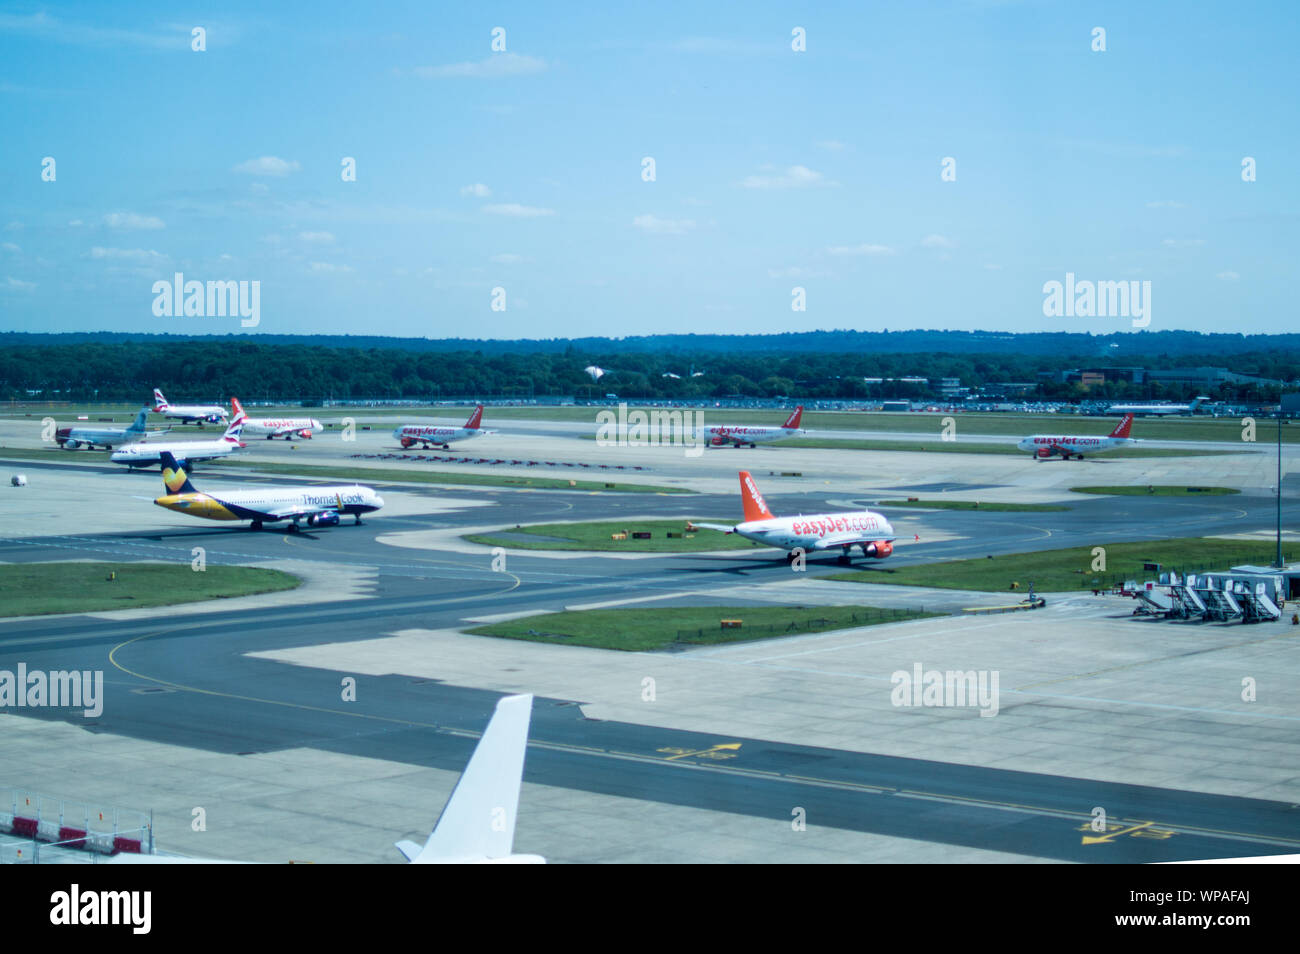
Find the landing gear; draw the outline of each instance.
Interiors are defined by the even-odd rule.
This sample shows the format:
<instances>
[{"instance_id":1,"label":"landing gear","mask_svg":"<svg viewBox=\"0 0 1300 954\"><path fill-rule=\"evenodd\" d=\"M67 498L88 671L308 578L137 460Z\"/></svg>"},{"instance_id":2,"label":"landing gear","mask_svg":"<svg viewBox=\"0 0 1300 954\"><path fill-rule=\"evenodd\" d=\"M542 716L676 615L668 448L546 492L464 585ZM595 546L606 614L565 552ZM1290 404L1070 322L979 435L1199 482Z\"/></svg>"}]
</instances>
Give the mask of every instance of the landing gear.
<instances>
[{"instance_id":1,"label":"landing gear","mask_svg":"<svg viewBox=\"0 0 1300 954\"><path fill-rule=\"evenodd\" d=\"M445 451L449 451L450 449L449 443L448 445L444 443L441 448Z\"/></svg>"},{"instance_id":2,"label":"landing gear","mask_svg":"<svg viewBox=\"0 0 1300 954\"><path fill-rule=\"evenodd\" d=\"M361 516L360 512L354 515L355 520L354 525L358 525L358 526L362 524Z\"/></svg>"},{"instance_id":3,"label":"landing gear","mask_svg":"<svg viewBox=\"0 0 1300 954\"><path fill-rule=\"evenodd\" d=\"M749 446L752 449L756 449L756 443L750 443Z\"/></svg>"},{"instance_id":4,"label":"landing gear","mask_svg":"<svg viewBox=\"0 0 1300 954\"><path fill-rule=\"evenodd\" d=\"M298 533L300 530L299 524L295 521L291 521L286 528L286 532L291 533Z\"/></svg>"},{"instance_id":5,"label":"landing gear","mask_svg":"<svg viewBox=\"0 0 1300 954\"><path fill-rule=\"evenodd\" d=\"M837 558L837 562L841 564L847 564L851 563L851 546L844 546L841 553Z\"/></svg>"},{"instance_id":6,"label":"landing gear","mask_svg":"<svg viewBox=\"0 0 1300 954\"><path fill-rule=\"evenodd\" d=\"M261 520L253 520L250 525L249 528L250 531L261 531L263 528L263 524Z\"/></svg>"},{"instance_id":7,"label":"landing gear","mask_svg":"<svg viewBox=\"0 0 1300 954\"><path fill-rule=\"evenodd\" d=\"M113 446L110 444L106 444L105 447L106 450L111 452L113 450ZM93 444L91 447L92 451L93 449Z\"/></svg>"}]
</instances>

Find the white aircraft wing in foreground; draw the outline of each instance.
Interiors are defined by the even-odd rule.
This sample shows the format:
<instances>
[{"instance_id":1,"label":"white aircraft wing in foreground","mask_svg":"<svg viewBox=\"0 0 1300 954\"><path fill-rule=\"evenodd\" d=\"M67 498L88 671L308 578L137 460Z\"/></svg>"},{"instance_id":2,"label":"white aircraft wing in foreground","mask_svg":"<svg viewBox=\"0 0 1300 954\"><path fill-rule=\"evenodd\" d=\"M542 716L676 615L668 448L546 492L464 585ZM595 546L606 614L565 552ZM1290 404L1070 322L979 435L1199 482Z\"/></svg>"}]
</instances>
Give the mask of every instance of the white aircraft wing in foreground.
<instances>
[{"instance_id":1,"label":"white aircraft wing in foreground","mask_svg":"<svg viewBox=\"0 0 1300 954\"><path fill-rule=\"evenodd\" d=\"M538 855L515 855L513 849L516 817L533 700L531 693L502 698L424 847L410 841L399 841L395 845L411 863L545 863Z\"/></svg>"}]
</instances>

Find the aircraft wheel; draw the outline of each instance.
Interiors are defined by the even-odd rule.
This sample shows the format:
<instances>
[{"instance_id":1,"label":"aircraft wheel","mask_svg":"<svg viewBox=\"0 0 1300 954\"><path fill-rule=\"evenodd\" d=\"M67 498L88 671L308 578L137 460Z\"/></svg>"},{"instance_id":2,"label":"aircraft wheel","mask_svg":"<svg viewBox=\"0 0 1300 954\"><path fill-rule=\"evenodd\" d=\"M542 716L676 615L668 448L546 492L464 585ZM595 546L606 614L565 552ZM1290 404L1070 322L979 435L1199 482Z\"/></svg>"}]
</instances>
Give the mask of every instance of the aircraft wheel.
<instances>
[{"instance_id":1,"label":"aircraft wheel","mask_svg":"<svg viewBox=\"0 0 1300 954\"><path fill-rule=\"evenodd\" d=\"M261 531L263 528L263 522L259 520L255 520L250 523L249 530L252 531Z\"/></svg>"},{"instance_id":2,"label":"aircraft wheel","mask_svg":"<svg viewBox=\"0 0 1300 954\"><path fill-rule=\"evenodd\" d=\"M299 532L299 526L297 522L290 522L286 528L286 532L291 533L295 533Z\"/></svg>"}]
</instances>

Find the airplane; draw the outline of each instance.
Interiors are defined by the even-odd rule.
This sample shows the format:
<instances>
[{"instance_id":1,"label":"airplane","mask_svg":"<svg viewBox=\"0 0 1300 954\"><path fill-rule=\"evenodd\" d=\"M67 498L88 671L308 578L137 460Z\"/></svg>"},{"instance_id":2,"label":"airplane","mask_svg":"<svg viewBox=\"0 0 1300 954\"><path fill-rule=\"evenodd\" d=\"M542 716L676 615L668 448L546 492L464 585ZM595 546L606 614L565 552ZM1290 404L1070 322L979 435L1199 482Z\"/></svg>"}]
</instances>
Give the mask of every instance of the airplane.
<instances>
[{"instance_id":1,"label":"airplane","mask_svg":"<svg viewBox=\"0 0 1300 954\"><path fill-rule=\"evenodd\" d=\"M739 474L743 506L744 521L734 526L694 522L688 523L688 529L702 528L737 534L765 545L785 549L787 561L793 560L798 549L807 552L840 548L839 562L849 563L852 546L860 546L865 557L880 559L890 556L893 552L894 530L884 516L868 510L790 517L776 517L768 508L749 472L742 470Z\"/></svg>"},{"instance_id":2,"label":"airplane","mask_svg":"<svg viewBox=\"0 0 1300 954\"><path fill-rule=\"evenodd\" d=\"M298 532L300 520L312 528L338 525L343 514L354 514L356 524L361 524L361 515L381 509L385 501L371 488L360 485L328 486L276 486L211 494L198 491L187 475L187 462L178 460L170 450L161 451L162 473L166 494L154 500L155 505L207 519L229 521L252 520L249 530L260 531L265 523L288 522L287 531Z\"/></svg>"},{"instance_id":3,"label":"airplane","mask_svg":"<svg viewBox=\"0 0 1300 954\"><path fill-rule=\"evenodd\" d=\"M245 428L244 433L250 436L265 436L268 441L281 436L288 440L298 437L311 439L313 430L323 429L321 423L314 418L269 418L255 419L245 417ZM234 416L244 416L244 411L237 398L231 397L231 403Z\"/></svg>"},{"instance_id":4,"label":"airplane","mask_svg":"<svg viewBox=\"0 0 1300 954\"><path fill-rule=\"evenodd\" d=\"M1198 396L1188 404L1149 404L1113 405L1108 408L1107 413L1112 414L1148 415L1159 416L1178 414L1193 414L1202 403L1209 400L1208 396Z\"/></svg>"},{"instance_id":5,"label":"airplane","mask_svg":"<svg viewBox=\"0 0 1300 954\"><path fill-rule=\"evenodd\" d=\"M716 425L703 428L700 433L700 439L706 442L708 446L721 447L729 444L738 448L747 445L753 449L758 442L774 442L806 433L799 427L803 409L802 405L797 407L780 427L757 426Z\"/></svg>"},{"instance_id":6,"label":"airplane","mask_svg":"<svg viewBox=\"0 0 1300 954\"><path fill-rule=\"evenodd\" d=\"M109 428L75 427L61 428L56 431L55 440L62 447L69 450L74 450L83 445L93 450L97 444L111 451L114 444L124 444L136 439L145 440L147 433L146 422L150 409L146 406L138 412L132 424L125 428Z\"/></svg>"},{"instance_id":7,"label":"airplane","mask_svg":"<svg viewBox=\"0 0 1300 954\"><path fill-rule=\"evenodd\" d=\"M493 715L424 846L405 840L394 843L411 864L487 863L492 864L545 864L543 856L513 853L514 832L533 700L531 693L499 698ZM240 863L226 860L169 855L120 853L106 860L113 864L161 864Z\"/></svg>"},{"instance_id":8,"label":"airplane","mask_svg":"<svg viewBox=\"0 0 1300 954\"><path fill-rule=\"evenodd\" d=\"M402 425L394 430L393 437L400 441L402 448L409 448L417 444L423 445L426 449L432 446L438 446L447 451L451 442L497 433L480 428L484 405L479 404L463 427L458 428L428 425Z\"/></svg>"},{"instance_id":9,"label":"airplane","mask_svg":"<svg viewBox=\"0 0 1300 954\"><path fill-rule=\"evenodd\" d=\"M223 406L217 405L172 405L167 402L160 389L154 389L155 404L153 411L171 418L180 418L182 424L197 422L201 427L204 422L218 423L228 418Z\"/></svg>"},{"instance_id":10,"label":"airplane","mask_svg":"<svg viewBox=\"0 0 1300 954\"><path fill-rule=\"evenodd\" d=\"M399 841L394 844L411 864L494 863L499 864L529 864L546 863L542 856L513 853L515 826L533 699L531 693L500 698L495 711L424 846L408 840Z\"/></svg>"},{"instance_id":11,"label":"airplane","mask_svg":"<svg viewBox=\"0 0 1300 954\"><path fill-rule=\"evenodd\" d=\"M186 460L191 463L225 457L246 446L240 439L245 420L241 415L232 420L221 438L213 440L160 443L149 444L142 442L131 443L120 448L111 455L110 460L115 463L125 463L131 469L161 464L163 452L171 452L176 458Z\"/></svg>"},{"instance_id":12,"label":"airplane","mask_svg":"<svg viewBox=\"0 0 1300 954\"><path fill-rule=\"evenodd\" d=\"M1086 436L1064 436L1034 435L1021 440L1017 445L1019 450L1031 452L1035 459L1043 460L1058 454L1068 461L1072 456L1082 460L1085 452L1094 453L1128 445L1138 442L1129 436L1134 417L1133 413L1128 413L1106 437Z\"/></svg>"}]
</instances>

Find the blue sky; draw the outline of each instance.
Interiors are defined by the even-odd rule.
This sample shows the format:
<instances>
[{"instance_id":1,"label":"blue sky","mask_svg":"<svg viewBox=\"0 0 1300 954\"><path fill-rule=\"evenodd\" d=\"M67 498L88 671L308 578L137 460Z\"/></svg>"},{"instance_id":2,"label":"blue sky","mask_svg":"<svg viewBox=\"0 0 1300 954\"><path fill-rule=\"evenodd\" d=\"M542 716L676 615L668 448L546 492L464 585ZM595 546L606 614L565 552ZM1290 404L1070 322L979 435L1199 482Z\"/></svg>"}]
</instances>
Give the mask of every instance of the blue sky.
<instances>
[{"instance_id":1,"label":"blue sky","mask_svg":"<svg viewBox=\"0 0 1300 954\"><path fill-rule=\"evenodd\" d=\"M260 332L515 337L904 328L1131 331L1128 318L1045 318L1043 284L1051 280L1151 281L1151 330L1295 332L1295 267L1300 241L1294 4L1026 2L791 4L654 3L581 10L574 4L11 3L0 6L0 330L239 333L237 318L154 316L152 284L161 279L260 281ZM356 182L341 181L342 158L356 158ZM940 180L943 157L956 159L956 181ZM192 28L206 29L206 51L191 50ZM1245 156L1256 159L1257 181L1241 181ZM505 53L491 50L493 27L505 28ZM791 311L794 287L806 289L806 311ZM1093 52L1093 28L1105 28L1106 52ZM656 181L642 180L642 158L654 157ZM806 51L791 50L793 28L805 29ZM505 288L505 311L491 310L493 288ZM43 158L55 159L55 181L42 181Z\"/></svg>"}]
</instances>

